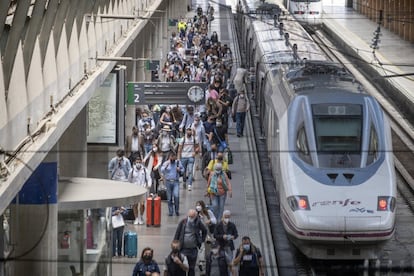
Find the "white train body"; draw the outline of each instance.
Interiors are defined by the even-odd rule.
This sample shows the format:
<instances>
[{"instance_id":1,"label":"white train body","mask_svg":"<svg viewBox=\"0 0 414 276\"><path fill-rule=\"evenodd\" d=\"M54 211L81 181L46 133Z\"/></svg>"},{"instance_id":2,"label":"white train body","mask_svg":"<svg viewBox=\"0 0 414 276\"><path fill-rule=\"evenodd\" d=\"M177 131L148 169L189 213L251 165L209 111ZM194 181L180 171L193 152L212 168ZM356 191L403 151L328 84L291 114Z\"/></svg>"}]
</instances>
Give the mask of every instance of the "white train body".
<instances>
[{"instance_id":1,"label":"white train body","mask_svg":"<svg viewBox=\"0 0 414 276\"><path fill-rule=\"evenodd\" d=\"M340 66L329 62L325 56L298 23L290 20L283 21L283 30L274 27L262 14L259 21L250 15L240 19L246 36L243 42L248 53L248 67L256 67L256 84L255 99L261 121L261 128L266 140L269 157L276 182L283 225L289 237L301 252L310 258L321 259L358 259L375 258L382 241L390 239L394 233L395 223L396 185L392 151L390 127L387 119L376 100L362 91L362 87Z\"/></svg>"},{"instance_id":2,"label":"white train body","mask_svg":"<svg viewBox=\"0 0 414 276\"><path fill-rule=\"evenodd\" d=\"M322 14L322 0L288 0L288 8L290 13L299 21L306 24L315 25L321 24Z\"/></svg>"}]
</instances>

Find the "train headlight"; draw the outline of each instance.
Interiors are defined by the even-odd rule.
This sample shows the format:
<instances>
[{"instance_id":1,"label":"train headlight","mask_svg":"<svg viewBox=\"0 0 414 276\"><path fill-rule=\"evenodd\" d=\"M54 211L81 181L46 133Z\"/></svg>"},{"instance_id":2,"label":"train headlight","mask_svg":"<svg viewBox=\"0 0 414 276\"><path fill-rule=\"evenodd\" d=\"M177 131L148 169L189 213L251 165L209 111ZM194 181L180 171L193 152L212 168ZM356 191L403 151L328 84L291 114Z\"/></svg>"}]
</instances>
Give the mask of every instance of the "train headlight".
<instances>
[{"instance_id":1,"label":"train headlight","mask_svg":"<svg viewBox=\"0 0 414 276\"><path fill-rule=\"evenodd\" d=\"M300 195L298 196L291 196L287 198L288 203L292 211L303 210L310 210L310 208L308 198L307 196Z\"/></svg>"},{"instance_id":2,"label":"train headlight","mask_svg":"<svg viewBox=\"0 0 414 276\"><path fill-rule=\"evenodd\" d=\"M395 208L396 202L395 198L390 196L379 196L377 202L377 211L389 211L394 212Z\"/></svg>"}]
</instances>

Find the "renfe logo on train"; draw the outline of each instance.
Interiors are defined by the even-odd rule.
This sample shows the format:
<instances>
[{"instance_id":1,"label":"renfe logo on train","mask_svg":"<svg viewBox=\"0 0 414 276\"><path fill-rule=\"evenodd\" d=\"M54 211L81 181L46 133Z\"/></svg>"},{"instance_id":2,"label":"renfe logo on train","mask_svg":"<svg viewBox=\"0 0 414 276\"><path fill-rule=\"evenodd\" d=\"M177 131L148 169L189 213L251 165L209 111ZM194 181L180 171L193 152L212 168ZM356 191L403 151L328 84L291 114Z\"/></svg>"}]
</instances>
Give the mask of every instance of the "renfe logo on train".
<instances>
[{"instance_id":1,"label":"renfe logo on train","mask_svg":"<svg viewBox=\"0 0 414 276\"><path fill-rule=\"evenodd\" d=\"M319 201L312 203L312 207L314 207L318 205L323 206L341 206L343 207L351 205L358 205L362 202L349 199L345 199L347 200L333 200Z\"/></svg>"}]
</instances>

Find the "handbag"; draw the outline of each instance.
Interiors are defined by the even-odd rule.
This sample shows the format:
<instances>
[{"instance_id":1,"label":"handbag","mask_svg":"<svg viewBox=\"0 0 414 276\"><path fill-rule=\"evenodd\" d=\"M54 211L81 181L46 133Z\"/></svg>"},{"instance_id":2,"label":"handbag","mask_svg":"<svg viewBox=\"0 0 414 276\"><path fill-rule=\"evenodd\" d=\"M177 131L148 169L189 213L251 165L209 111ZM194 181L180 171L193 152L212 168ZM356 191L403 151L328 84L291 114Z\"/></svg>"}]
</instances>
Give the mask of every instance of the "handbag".
<instances>
[{"instance_id":1,"label":"handbag","mask_svg":"<svg viewBox=\"0 0 414 276\"><path fill-rule=\"evenodd\" d=\"M228 148L226 149L227 153L227 160L228 164L233 164L233 156L231 151L230 148Z\"/></svg>"},{"instance_id":2,"label":"handbag","mask_svg":"<svg viewBox=\"0 0 414 276\"><path fill-rule=\"evenodd\" d=\"M158 196L162 199L160 200L167 200L167 189L165 185L164 184L160 184L157 192Z\"/></svg>"},{"instance_id":3,"label":"handbag","mask_svg":"<svg viewBox=\"0 0 414 276\"><path fill-rule=\"evenodd\" d=\"M226 171L227 177L231 180L232 179L232 175L230 170L228 170Z\"/></svg>"},{"instance_id":4,"label":"handbag","mask_svg":"<svg viewBox=\"0 0 414 276\"><path fill-rule=\"evenodd\" d=\"M117 214L119 215L112 216L112 225L114 229L117 228L124 226L125 226L125 223L123 218L121 214Z\"/></svg>"}]
</instances>

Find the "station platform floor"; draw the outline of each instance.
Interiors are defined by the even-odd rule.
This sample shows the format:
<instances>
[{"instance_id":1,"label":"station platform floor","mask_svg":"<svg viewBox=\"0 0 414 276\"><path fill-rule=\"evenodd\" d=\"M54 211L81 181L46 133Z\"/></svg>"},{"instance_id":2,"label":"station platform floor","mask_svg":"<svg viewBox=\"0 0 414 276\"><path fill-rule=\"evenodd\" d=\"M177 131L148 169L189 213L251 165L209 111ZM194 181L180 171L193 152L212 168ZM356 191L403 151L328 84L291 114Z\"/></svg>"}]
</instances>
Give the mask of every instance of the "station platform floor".
<instances>
[{"instance_id":1,"label":"station platform floor","mask_svg":"<svg viewBox=\"0 0 414 276\"><path fill-rule=\"evenodd\" d=\"M273 250L272 241L263 192L260 181L256 179L260 177L260 173L252 171L256 166L252 164L258 161L249 159L251 154L248 149L250 140L255 138L247 136L250 130L246 129L245 136L239 138L235 134L235 127L229 129L229 141L233 154L234 160L234 164L230 165L232 173L232 180L233 194L232 198L227 198L225 208L232 212L231 220L236 224L239 234L239 238L234 241L237 248L241 242L241 237L246 236L250 236L253 243L259 247L264 256L267 269L267 275L275 275L275 254ZM135 264L139 259L142 249L148 246L154 249L154 258L163 270L164 259L170 253L170 245L180 220L186 217L189 209L195 209L195 201L202 200L208 203L209 199L205 197L206 185L206 181L202 178L200 169L196 173L192 191L188 191L180 184L180 216L167 216L168 212L167 201L162 201L162 212L161 227L148 227L145 225L133 225L131 220L127 222L126 230L136 231L138 235L138 258L132 258L123 257L112 259L112 275L123 276L131 275ZM195 275L200 275L198 268Z\"/></svg>"},{"instance_id":2,"label":"station platform floor","mask_svg":"<svg viewBox=\"0 0 414 276\"><path fill-rule=\"evenodd\" d=\"M249 114L246 119L245 135L241 137L236 136L235 125L229 124L229 146L233 154L234 164L229 166L232 173L232 184L233 194L232 198L227 198L225 206L232 214L231 219L237 226L239 238L235 240L236 249L240 244L242 236L249 236L254 244L259 247L262 253L266 269L266 275L277 275L276 268L276 260L263 190L255 146L251 121ZM159 264L162 274L165 257L170 253L170 244L174 236L179 221L186 217L189 209L194 209L196 200L204 200L207 204L210 200L205 196L207 181L201 176L201 171L197 169L191 191L187 191L180 182L180 216L168 216L168 210L167 201L162 201L161 227L148 227L144 225L133 225L132 221L128 223L125 230L135 231L138 235L138 258L112 258L112 275L121 276L132 275L133 269L141 254L143 248L148 246L154 249L154 259ZM234 23L232 19L231 10L220 2L211 2L215 10L215 19L210 23L209 33L216 31L222 44L228 44L235 54L238 50L233 43L235 34ZM200 6L206 11L207 7L206 0L193 0L193 8ZM190 19L195 13L191 12L185 16ZM237 60L233 65L234 71L238 64ZM200 272L196 266L196 275L200 275Z\"/></svg>"},{"instance_id":3,"label":"station platform floor","mask_svg":"<svg viewBox=\"0 0 414 276\"><path fill-rule=\"evenodd\" d=\"M354 10L343 6L331 5L324 4L323 9L323 23L325 31L335 37L337 41L347 47L347 54L351 53L354 56L364 62L357 64L362 67L367 66L363 70L369 70L371 75L377 75L376 79L387 91L389 97L396 97L403 100L406 99L410 104L414 102L414 44L404 40L396 34L381 26L381 33L379 45L379 49L373 50L370 46L374 37L374 33L378 27L378 23L371 20ZM388 91L387 87L392 87L393 92ZM393 93L400 93L400 95L393 95ZM387 20L386 15L383 20Z\"/></svg>"}]
</instances>

